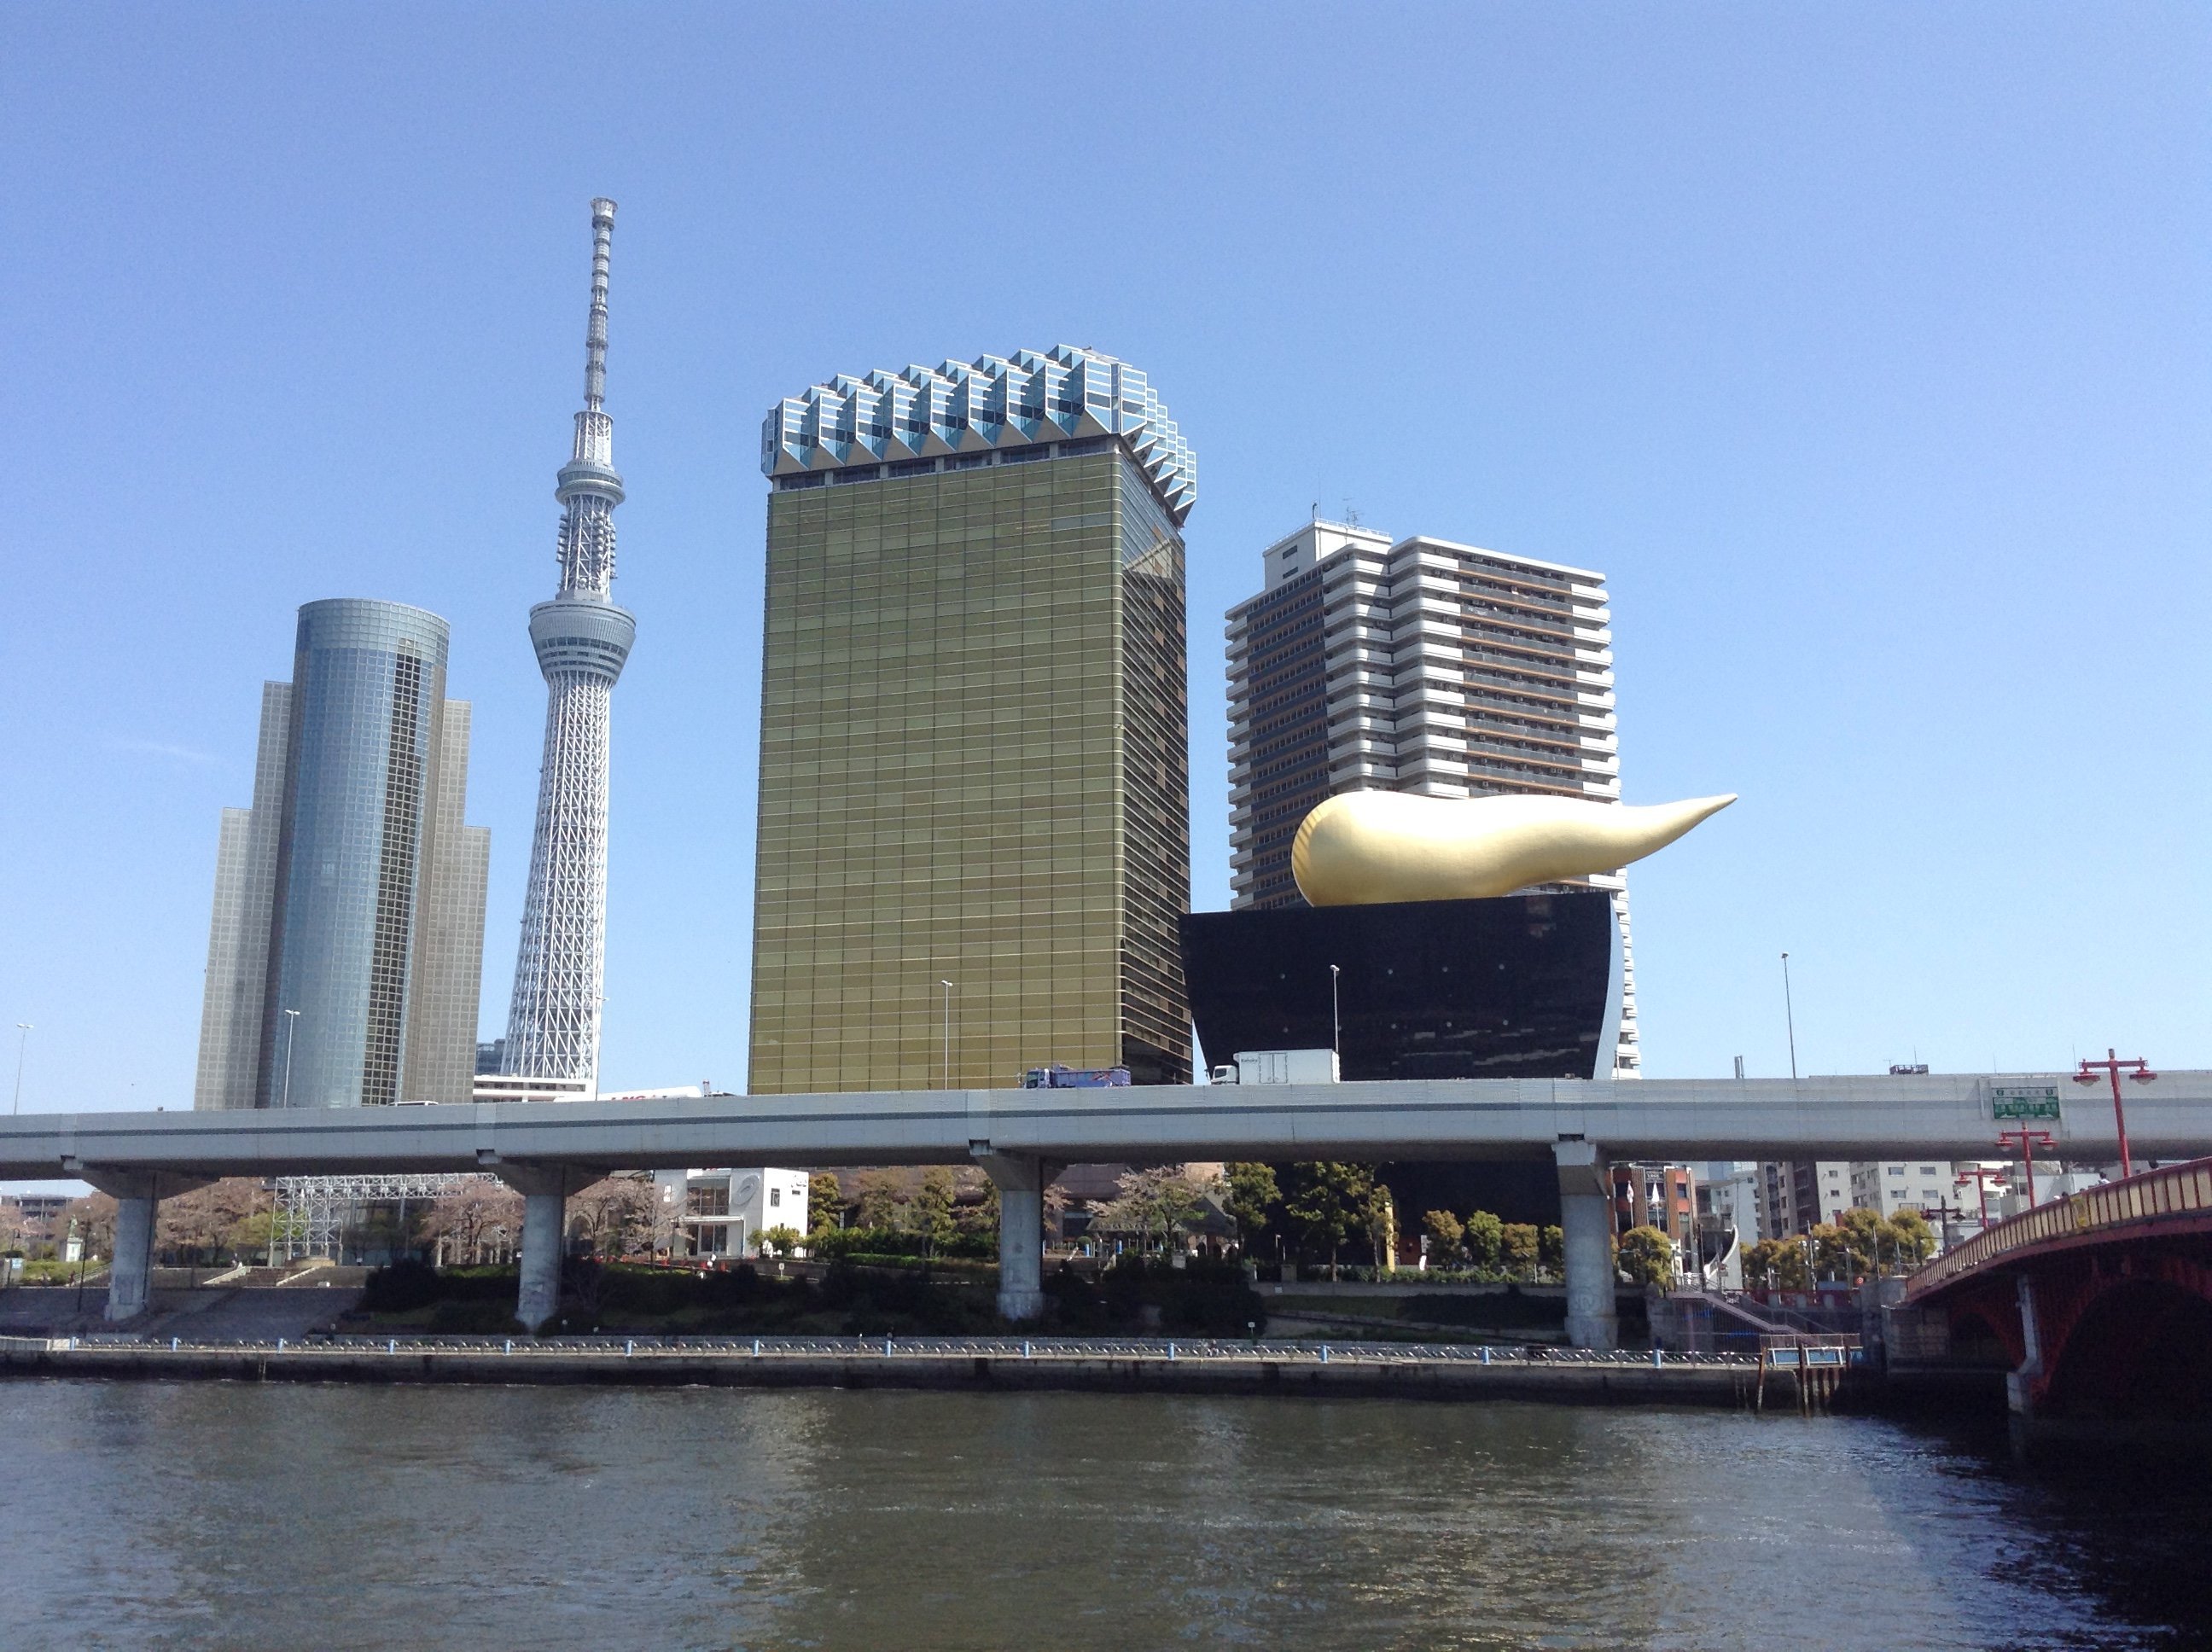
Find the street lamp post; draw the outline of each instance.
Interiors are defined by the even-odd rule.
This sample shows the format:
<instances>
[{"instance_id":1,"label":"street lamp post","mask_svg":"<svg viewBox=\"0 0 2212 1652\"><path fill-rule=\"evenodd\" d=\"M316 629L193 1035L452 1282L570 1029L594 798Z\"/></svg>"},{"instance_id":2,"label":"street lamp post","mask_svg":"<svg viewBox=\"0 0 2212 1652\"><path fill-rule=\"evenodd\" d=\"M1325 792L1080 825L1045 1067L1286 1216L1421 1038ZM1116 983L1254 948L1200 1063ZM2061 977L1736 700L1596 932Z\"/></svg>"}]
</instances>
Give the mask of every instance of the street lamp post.
<instances>
[{"instance_id":1,"label":"street lamp post","mask_svg":"<svg viewBox=\"0 0 2212 1652\"><path fill-rule=\"evenodd\" d=\"M2002 1147L2018 1144L2023 1160L2026 1192L2029 1208L2036 1205L2032 1151L2035 1146L2051 1147L2055 1140L2051 1132L2045 1131L2032 1131L2023 1126L2017 1130L2000 1133L1999 1145Z\"/></svg>"},{"instance_id":2,"label":"street lamp post","mask_svg":"<svg viewBox=\"0 0 2212 1652\"><path fill-rule=\"evenodd\" d=\"M288 1008L282 1011L286 1017L286 1029L287 1033L285 1062L283 1084L282 1107L289 1109L289 1090L292 1071L293 1044L300 1011Z\"/></svg>"},{"instance_id":3,"label":"street lamp post","mask_svg":"<svg viewBox=\"0 0 2212 1652\"><path fill-rule=\"evenodd\" d=\"M1331 983L1332 1005L1332 1051L1340 1063L1340 1021L1339 993L1340 967L1333 963L1328 966Z\"/></svg>"},{"instance_id":4,"label":"street lamp post","mask_svg":"<svg viewBox=\"0 0 2212 1652\"><path fill-rule=\"evenodd\" d=\"M1963 1206L1954 1206L1948 1199L1938 1202L1936 1212L1939 1220L1939 1235L1942 1248L1948 1251L1956 1244L1954 1221L1964 1215ZM1958 1178L1962 1185L1965 1178Z\"/></svg>"},{"instance_id":5,"label":"street lamp post","mask_svg":"<svg viewBox=\"0 0 2212 1652\"><path fill-rule=\"evenodd\" d=\"M1798 1074L1794 1038L1794 1008L1789 967L1789 953L1785 951L1780 954L1785 988L1785 1011L1792 1078L1796 1083Z\"/></svg>"},{"instance_id":6,"label":"street lamp post","mask_svg":"<svg viewBox=\"0 0 2212 1652\"><path fill-rule=\"evenodd\" d=\"M33 1029L33 1023L15 1023L20 1034L18 1066L14 1089L14 1097L10 1115L19 1115L21 1088L28 1032Z\"/></svg>"},{"instance_id":7,"label":"street lamp post","mask_svg":"<svg viewBox=\"0 0 2212 1652\"><path fill-rule=\"evenodd\" d=\"M2114 1108L2119 1161L2123 1179L2133 1175L2120 1084L2121 1070L2132 1068L2130 1081L2142 1084L2154 1081L2158 1076L2141 1057L2124 1060L2116 1057L2116 1050L2108 1047L2107 1057L2104 1060L2081 1060L2074 1082L2085 1085L2095 1085L2101 1072L2109 1076Z\"/></svg>"},{"instance_id":8,"label":"street lamp post","mask_svg":"<svg viewBox=\"0 0 2212 1652\"><path fill-rule=\"evenodd\" d=\"M943 1049L944 1084L947 1090L951 1088L951 1008L953 983L950 979L941 979L939 984L944 990Z\"/></svg>"},{"instance_id":9,"label":"street lamp post","mask_svg":"<svg viewBox=\"0 0 2212 1652\"><path fill-rule=\"evenodd\" d=\"M1954 1175L1954 1187L1962 1188L1971 1181L1977 1187L1980 1226L1985 1230L1988 1225L1987 1204L1987 1190L1991 1174L1986 1166L1978 1162L1972 1164L1970 1172Z\"/></svg>"}]
</instances>

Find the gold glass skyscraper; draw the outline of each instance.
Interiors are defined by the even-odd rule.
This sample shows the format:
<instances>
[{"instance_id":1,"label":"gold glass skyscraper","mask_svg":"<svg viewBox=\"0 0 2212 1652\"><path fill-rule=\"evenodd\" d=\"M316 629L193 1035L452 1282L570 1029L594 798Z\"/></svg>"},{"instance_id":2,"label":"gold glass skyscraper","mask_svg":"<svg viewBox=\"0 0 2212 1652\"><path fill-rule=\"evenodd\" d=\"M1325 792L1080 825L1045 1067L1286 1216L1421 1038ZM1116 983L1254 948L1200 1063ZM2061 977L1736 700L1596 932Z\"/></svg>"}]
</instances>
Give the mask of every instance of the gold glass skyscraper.
<instances>
[{"instance_id":1,"label":"gold glass skyscraper","mask_svg":"<svg viewBox=\"0 0 2212 1652\"><path fill-rule=\"evenodd\" d=\"M770 476L750 1067L754 1092L1011 1085L1028 1066L1128 1066L1136 1083L1188 1082L1191 1046L1175 924L1189 892L1182 522L1194 493L1191 457L1140 374L1110 358L1066 349L834 380L778 405L763 435L763 467Z\"/></svg>"}]
</instances>

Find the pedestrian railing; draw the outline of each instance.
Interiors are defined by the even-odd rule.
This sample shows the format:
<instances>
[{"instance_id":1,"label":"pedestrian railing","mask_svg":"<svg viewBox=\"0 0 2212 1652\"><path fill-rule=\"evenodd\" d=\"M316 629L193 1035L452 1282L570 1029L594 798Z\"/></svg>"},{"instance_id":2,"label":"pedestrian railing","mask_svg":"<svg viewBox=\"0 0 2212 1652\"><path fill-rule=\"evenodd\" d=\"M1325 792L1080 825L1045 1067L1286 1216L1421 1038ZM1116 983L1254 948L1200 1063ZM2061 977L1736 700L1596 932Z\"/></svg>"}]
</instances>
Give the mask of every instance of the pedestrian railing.
<instances>
[{"instance_id":1,"label":"pedestrian railing","mask_svg":"<svg viewBox=\"0 0 2212 1652\"><path fill-rule=\"evenodd\" d=\"M1532 1366L1752 1367L1760 1357L1749 1352L1674 1353L1655 1351L1595 1351L1547 1345L1286 1340L1212 1338L1129 1339L1063 1337L596 1336L517 1337L442 1335L318 1334L305 1338L204 1339L170 1334L109 1333L62 1339L9 1339L8 1344L27 1346L211 1354L243 1352L419 1357L443 1354L583 1357L615 1360L708 1356L761 1360L796 1357L889 1360L956 1359L1133 1360L1396 1364L1433 1364Z\"/></svg>"},{"instance_id":2,"label":"pedestrian railing","mask_svg":"<svg viewBox=\"0 0 2212 1652\"><path fill-rule=\"evenodd\" d=\"M2060 1198L2002 1220L1923 1266L1907 1278L1906 1301L1912 1300L2008 1254L2033 1246L2168 1217L2212 1213L2212 1157L2161 1168Z\"/></svg>"}]
</instances>

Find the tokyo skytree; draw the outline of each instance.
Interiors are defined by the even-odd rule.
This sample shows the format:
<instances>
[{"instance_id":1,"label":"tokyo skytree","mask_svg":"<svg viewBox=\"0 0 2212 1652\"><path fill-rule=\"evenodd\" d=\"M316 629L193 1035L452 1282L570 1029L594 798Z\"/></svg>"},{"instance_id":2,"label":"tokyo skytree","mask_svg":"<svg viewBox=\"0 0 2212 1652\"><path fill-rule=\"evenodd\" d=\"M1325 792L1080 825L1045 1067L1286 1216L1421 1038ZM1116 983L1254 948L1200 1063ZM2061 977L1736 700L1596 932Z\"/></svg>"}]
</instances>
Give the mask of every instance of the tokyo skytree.
<instances>
[{"instance_id":1,"label":"tokyo skytree","mask_svg":"<svg viewBox=\"0 0 2212 1652\"><path fill-rule=\"evenodd\" d=\"M507 1074L584 1081L596 1092L604 965L608 826L611 695L635 639L635 618L610 600L616 562L612 511L625 495L611 462L611 421L603 410L611 239L616 203L602 198L591 203L593 249L583 410L575 415L572 459L559 472L556 496L565 507L558 537L559 588L554 598L531 609L530 634L550 694L526 900L501 1069Z\"/></svg>"}]
</instances>

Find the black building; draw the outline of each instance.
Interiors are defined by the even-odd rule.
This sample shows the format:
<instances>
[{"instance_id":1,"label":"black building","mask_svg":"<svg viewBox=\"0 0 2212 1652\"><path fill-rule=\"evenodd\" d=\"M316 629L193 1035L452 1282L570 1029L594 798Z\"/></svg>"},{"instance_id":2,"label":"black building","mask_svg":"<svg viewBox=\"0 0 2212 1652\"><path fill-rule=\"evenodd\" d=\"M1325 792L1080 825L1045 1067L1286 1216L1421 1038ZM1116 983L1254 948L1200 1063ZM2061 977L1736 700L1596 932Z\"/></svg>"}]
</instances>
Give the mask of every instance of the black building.
<instances>
[{"instance_id":1,"label":"black building","mask_svg":"<svg viewBox=\"0 0 2212 1652\"><path fill-rule=\"evenodd\" d=\"M1344 1080L1496 1078L1587 1078L1609 1072L1619 1009L1618 929L1607 894L1577 891L1475 900L1322 908L1302 907L1187 914L1181 920L1184 966L1197 1032L1208 1066L1227 1063L1241 1050L1337 1048Z\"/></svg>"},{"instance_id":2,"label":"black building","mask_svg":"<svg viewBox=\"0 0 2212 1652\"><path fill-rule=\"evenodd\" d=\"M1619 929L1607 894L1577 891L1465 901L1325 908L1297 907L1189 914L1181 920L1184 963L1194 1021L1207 1066L1230 1062L1239 1051L1330 1048L1334 1031L1344 1080L1492 1078L1609 1078L1620 1011ZM1437 1163L1379 1166L1407 1224L1427 1209L1490 1210L1509 1221L1558 1222L1556 1175L1547 1164ZM1330 965L1338 966L1333 1021Z\"/></svg>"}]
</instances>

